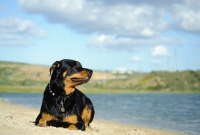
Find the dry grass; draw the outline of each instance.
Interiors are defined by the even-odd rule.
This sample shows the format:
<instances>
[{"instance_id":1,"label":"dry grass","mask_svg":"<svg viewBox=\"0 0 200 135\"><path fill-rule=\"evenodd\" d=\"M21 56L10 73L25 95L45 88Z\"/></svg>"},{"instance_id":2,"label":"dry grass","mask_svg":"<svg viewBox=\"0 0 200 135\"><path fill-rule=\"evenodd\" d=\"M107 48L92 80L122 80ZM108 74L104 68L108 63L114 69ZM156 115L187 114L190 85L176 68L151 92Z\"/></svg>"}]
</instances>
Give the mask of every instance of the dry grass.
<instances>
[{"instance_id":1,"label":"dry grass","mask_svg":"<svg viewBox=\"0 0 200 135\"><path fill-rule=\"evenodd\" d=\"M1 85L9 85L8 82L14 85L19 84L17 85L21 85L28 82L29 84L30 85L35 83L33 82L37 82L34 84L41 82L49 82L50 78L49 73L50 75L49 70L50 66L33 65L16 63L6 62L0 62L0 79ZM98 71L96 71L94 70L91 80L101 80L106 78L107 79L111 79L116 78L116 76L115 74ZM17 83L12 83L15 82Z\"/></svg>"}]
</instances>

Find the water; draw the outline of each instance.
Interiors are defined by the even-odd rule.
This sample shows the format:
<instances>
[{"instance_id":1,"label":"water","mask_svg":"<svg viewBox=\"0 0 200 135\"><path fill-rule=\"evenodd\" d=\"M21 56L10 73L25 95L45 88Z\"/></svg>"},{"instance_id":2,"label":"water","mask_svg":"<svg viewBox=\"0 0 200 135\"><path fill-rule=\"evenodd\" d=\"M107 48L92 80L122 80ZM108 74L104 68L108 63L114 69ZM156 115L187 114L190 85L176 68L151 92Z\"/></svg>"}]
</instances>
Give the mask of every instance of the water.
<instances>
[{"instance_id":1,"label":"water","mask_svg":"<svg viewBox=\"0 0 200 135\"><path fill-rule=\"evenodd\" d=\"M123 123L127 123L137 125L150 127L160 129L170 130L177 131L194 135L200 135L200 94L86 94L92 101L94 105L95 109L95 117L97 118L119 122ZM42 94L20 93L21 94L13 93L0 93L0 98L2 98L7 102L38 108L40 108L42 101Z\"/></svg>"}]
</instances>

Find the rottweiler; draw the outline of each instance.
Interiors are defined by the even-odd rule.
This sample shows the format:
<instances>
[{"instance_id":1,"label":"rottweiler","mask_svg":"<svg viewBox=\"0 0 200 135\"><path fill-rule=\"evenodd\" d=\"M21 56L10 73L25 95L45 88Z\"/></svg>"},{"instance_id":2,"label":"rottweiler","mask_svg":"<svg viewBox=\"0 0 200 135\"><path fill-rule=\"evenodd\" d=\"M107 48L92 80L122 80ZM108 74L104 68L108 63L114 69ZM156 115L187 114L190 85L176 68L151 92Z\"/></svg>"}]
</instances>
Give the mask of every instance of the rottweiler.
<instances>
[{"instance_id":1,"label":"rottweiler","mask_svg":"<svg viewBox=\"0 0 200 135\"><path fill-rule=\"evenodd\" d=\"M50 81L45 90L43 95L43 99L41 107L40 112L35 121L35 125L42 127L51 126L67 128L71 130L80 130L84 131L86 128L90 128L90 124L92 121L95 113L93 105L90 99L75 87L78 85L80 85L89 81L91 77L93 72L91 69L83 68L80 62L74 60L66 59L62 59L64 60L57 61L53 63L49 70L50 72Z\"/></svg>"}]
</instances>

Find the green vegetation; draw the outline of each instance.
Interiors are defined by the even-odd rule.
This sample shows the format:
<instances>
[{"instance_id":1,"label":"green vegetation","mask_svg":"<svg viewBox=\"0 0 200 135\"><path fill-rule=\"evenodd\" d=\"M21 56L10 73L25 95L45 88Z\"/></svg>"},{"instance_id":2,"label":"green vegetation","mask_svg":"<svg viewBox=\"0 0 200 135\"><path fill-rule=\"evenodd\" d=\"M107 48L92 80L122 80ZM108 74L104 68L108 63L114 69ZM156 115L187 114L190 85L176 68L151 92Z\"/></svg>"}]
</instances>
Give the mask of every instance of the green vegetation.
<instances>
[{"instance_id":1,"label":"green vegetation","mask_svg":"<svg viewBox=\"0 0 200 135\"><path fill-rule=\"evenodd\" d=\"M171 72L157 71L149 73L134 73L130 75L128 74L121 75L113 74L116 78L112 79L103 80L103 76L104 72L99 72L99 76L102 76L102 79L92 80L88 83L80 86L78 86L83 92L90 93L119 93L142 92L179 92L200 93L200 70L196 71L191 71ZM43 66L31 65L22 63L2 62L0 60L0 92L43 92L45 88L49 81L49 66Z\"/></svg>"},{"instance_id":2,"label":"green vegetation","mask_svg":"<svg viewBox=\"0 0 200 135\"><path fill-rule=\"evenodd\" d=\"M13 93L11 92L16 93L25 92L36 93L40 93L44 91L44 88L40 87L28 86L0 86L0 92L8 92Z\"/></svg>"},{"instance_id":3,"label":"green vegetation","mask_svg":"<svg viewBox=\"0 0 200 135\"><path fill-rule=\"evenodd\" d=\"M0 85L11 86L45 86L48 82L49 77L48 74L48 67L42 66L30 65L21 63L5 62L0 62Z\"/></svg>"},{"instance_id":4,"label":"green vegetation","mask_svg":"<svg viewBox=\"0 0 200 135\"><path fill-rule=\"evenodd\" d=\"M200 92L200 70L196 71L192 71L172 72L158 72L160 71L155 72L132 75L126 78L127 79L117 80L108 81L105 83L99 83L93 84L93 87L105 89L114 89L116 90L127 89L140 92L140 91L153 92L151 91L158 92L191 92L193 93Z\"/></svg>"}]
</instances>

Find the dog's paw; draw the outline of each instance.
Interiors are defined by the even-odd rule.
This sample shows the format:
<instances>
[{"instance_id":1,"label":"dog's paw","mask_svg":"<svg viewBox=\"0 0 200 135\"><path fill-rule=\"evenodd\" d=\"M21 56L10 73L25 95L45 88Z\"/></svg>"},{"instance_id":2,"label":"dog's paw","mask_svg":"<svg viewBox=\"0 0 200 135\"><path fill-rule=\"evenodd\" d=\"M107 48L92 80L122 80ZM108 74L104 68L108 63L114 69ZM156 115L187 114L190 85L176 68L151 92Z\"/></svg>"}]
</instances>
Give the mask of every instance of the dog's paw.
<instances>
[{"instance_id":1,"label":"dog's paw","mask_svg":"<svg viewBox=\"0 0 200 135\"><path fill-rule=\"evenodd\" d=\"M46 127L46 123L41 123L37 124L37 126L42 127Z\"/></svg>"}]
</instances>

